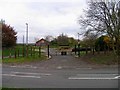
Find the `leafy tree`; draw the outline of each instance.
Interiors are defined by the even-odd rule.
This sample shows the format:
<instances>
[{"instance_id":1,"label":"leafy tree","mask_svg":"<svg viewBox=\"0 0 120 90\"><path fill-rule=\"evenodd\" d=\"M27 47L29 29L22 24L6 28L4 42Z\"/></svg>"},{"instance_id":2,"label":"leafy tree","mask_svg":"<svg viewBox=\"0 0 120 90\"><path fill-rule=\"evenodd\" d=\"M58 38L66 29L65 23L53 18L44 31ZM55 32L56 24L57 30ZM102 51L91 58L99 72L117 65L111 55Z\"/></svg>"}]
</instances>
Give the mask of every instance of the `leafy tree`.
<instances>
[{"instance_id":1,"label":"leafy tree","mask_svg":"<svg viewBox=\"0 0 120 90\"><path fill-rule=\"evenodd\" d=\"M11 28L11 26L4 23L2 23L2 47L12 47L16 45L17 36L15 35L17 34L13 28L12 26Z\"/></svg>"},{"instance_id":2,"label":"leafy tree","mask_svg":"<svg viewBox=\"0 0 120 90\"><path fill-rule=\"evenodd\" d=\"M69 44L70 46L74 46L74 45L78 44L78 41L76 40L72 37L68 37Z\"/></svg>"},{"instance_id":3,"label":"leafy tree","mask_svg":"<svg viewBox=\"0 0 120 90\"><path fill-rule=\"evenodd\" d=\"M114 47L114 43L116 44L116 48L117 52L116 53L119 57L120 55L120 1L118 2L109 2L107 3L102 1L100 2L95 2L91 0L88 4L89 6L87 11L86 9L86 14L85 18L82 17L79 21L81 25L82 25L84 29L87 29L86 33L92 32L100 34L107 34L110 38L112 41L113 46L113 50L115 51Z\"/></svg>"},{"instance_id":4,"label":"leafy tree","mask_svg":"<svg viewBox=\"0 0 120 90\"><path fill-rule=\"evenodd\" d=\"M50 43L50 45L57 46L57 39L55 37Z\"/></svg>"},{"instance_id":5,"label":"leafy tree","mask_svg":"<svg viewBox=\"0 0 120 90\"><path fill-rule=\"evenodd\" d=\"M77 44L77 39L76 41L73 37L69 37L66 35L62 34L61 33L58 37L53 39L52 37L53 40L50 41L50 44L53 45L57 46L60 45L64 45L75 46L73 45Z\"/></svg>"},{"instance_id":6,"label":"leafy tree","mask_svg":"<svg viewBox=\"0 0 120 90\"><path fill-rule=\"evenodd\" d=\"M83 37L82 43L83 47L89 47L93 48L95 46L95 42L98 36L96 34L92 33L85 35L84 39Z\"/></svg>"},{"instance_id":7,"label":"leafy tree","mask_svg":"<svg viewBox=\"0 0 120 90\"><path fill-rule=\"evenodd\" d=\"M99 50L100 51L104 51L108 49L107 43L104 41L104 38L106 38L106 36L102 36L98 38L95 43L95 50L98 51Z\"/></svg>"},{"instance_id":8,"label":"leafy tree","mask_svg":"<svg viewBox=\"0 0 120 90\"><path fill-rule=\"evenodd\" d=\"M54 37L50 35L46 35L48 36L45 36L45 40L49 42L53 40L54 38Z\"/></svg>"},{"instance_id":9,"label":"leafy tree","mask_svg":"<svg viewBox=\"0 0 120 90\"><path fill-rule=\"evenodd\" d=\"M58 45L68 45L69 44L69 40L67 36L63 34L62 34L57 37L57 41Z\"/></svg>"}]
</instances>

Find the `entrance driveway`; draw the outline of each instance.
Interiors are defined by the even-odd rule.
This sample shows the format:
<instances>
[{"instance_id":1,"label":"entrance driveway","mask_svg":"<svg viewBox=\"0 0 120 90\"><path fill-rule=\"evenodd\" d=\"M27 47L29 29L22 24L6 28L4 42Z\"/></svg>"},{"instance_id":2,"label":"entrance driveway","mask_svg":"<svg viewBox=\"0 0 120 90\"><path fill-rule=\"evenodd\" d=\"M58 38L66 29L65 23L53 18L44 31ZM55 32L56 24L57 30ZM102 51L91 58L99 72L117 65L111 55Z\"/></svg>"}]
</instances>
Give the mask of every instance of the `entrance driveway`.
<instances>
[{"instance_id":1,"label":"entrance driveway","mask_svg":"<svg viewBox=\"0 0 120 90\"><path fill-rule=\"evenodd\" d=\"M110 66L106 65L98 65L88 62L87 62L82 58L78 58L73 55L75 54L71 55L71 53L69 53L66 55L61 55L60 52L59 52L54 49L50 49L50 54L51 58L46 60L40 61L37 60L37 61L25 63L18 65L13 65L14 68L14 66L21 67L30 67L44 69L84 69L99 68L105 68L105 67L109 68L112 67L110 68L116 67L117 69L117 66L111 65L112 66L108 65ZM46 56L47 54L47 50L45 50Z\"/></svg>"}]
</instances>

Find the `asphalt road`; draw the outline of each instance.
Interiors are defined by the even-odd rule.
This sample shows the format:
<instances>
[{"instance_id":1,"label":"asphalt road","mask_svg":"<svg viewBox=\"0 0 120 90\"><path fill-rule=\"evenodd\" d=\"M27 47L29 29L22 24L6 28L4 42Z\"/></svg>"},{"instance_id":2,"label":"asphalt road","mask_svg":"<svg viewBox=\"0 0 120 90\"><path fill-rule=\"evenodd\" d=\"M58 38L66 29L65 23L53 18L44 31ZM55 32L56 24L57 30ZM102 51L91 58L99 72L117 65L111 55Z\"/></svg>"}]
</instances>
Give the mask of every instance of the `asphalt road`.
<instances>
[{"instance_id":1,"label":"asphalt road","mask_svg":"<svg viewBox=\"0 0 120 90\"><path fill-rule=\"evenodd\" d=\"M44 70L32 68L19 67L4 67L3 70L3 87L12 87L22 88L20 87L27 88L117 88L118 86L118 79L117 77L118 75L116 70L112 69L111 70L107 68L105 69L89 69L85 68L70 70L71 69L66 70L62 69L54 70Z\"/></svg>"},{"instance_id":2,"label":"asphalt road","mask_svg":"<svg viewBox=\"0 0 120 90\"><path fill-rule=\"evenodd\" d=\"M110 67L105 66L101 67L100 66L98 67L95 65L90 64L85 62L81 60L79 60L74 57L69 55L65 56L57 55L59 56L52 56L52 58L48 60L44 61L36 62L32 63L28 63L21 65L3 65L2 72L2 82L3 87L20 88L118 88L118 79L119 77L118 72L118 68L116 67L108 66Z\"/></svg>"}]
</instances>

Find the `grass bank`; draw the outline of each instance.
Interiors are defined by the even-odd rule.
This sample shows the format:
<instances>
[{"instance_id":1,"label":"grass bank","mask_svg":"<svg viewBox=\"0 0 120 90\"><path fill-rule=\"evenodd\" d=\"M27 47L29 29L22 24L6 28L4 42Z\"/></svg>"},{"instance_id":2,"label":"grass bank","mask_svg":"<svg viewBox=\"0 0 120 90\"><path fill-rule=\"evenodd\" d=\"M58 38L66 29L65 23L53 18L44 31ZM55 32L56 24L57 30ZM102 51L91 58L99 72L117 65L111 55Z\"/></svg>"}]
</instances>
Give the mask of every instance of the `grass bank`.
<instances>
[{"instance_id":1,"label":"grass bank","mask_svg":"<svg viewBox=\"0 0 120 90\"><path fill-rule=\"evenodd\" d=\"M118 60L116 56L112 53L108 53L106 54L102 53L98 54L96 53L95 55L89 54L82 56L82 59L91 63L103 65L113 65L118 64Z\"/></svg>"},{"instance_id":2,"label":"grass bank","mask_svg":"<svg viewBox=\"0 0 120 90\"><path fill-rule=\"evenodd\" d=\"M21 57L14 59L16 58L6 58L2 60L2 63L7 63L5 64L10 63L19 63L32 62L37 61L46 60L47 57L45 55L41 55L41 57L36 56L38 57L34 56L30 57L32 56L25 57Z\"/></svg>"}]
</instances>

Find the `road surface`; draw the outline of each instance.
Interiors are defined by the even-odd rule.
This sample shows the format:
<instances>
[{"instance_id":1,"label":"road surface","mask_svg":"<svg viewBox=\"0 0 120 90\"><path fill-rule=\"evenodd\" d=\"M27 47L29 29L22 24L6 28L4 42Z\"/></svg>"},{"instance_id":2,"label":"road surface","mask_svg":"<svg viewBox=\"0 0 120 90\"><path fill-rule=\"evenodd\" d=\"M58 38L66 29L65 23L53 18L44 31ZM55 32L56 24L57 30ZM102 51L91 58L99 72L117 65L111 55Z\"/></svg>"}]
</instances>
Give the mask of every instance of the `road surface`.
<instances>
[{"instance_id":1,"label":"road surface","mask_svg":"<svg viewBox=\"0 0 120 90\"><path fill-rule=\"evenodd\" d=\"M35 62L31 63L27 63L18 65L3 65L2 76L3 87L20 88L118 88L118 79L119 77L118 72L118 68L115 66L100 66L94 65L74 57L75 56L67 55L66 56L56 55L58 56L52 55L52 58L48 60L44 61Z\"/></svg>"}]
</instances>

